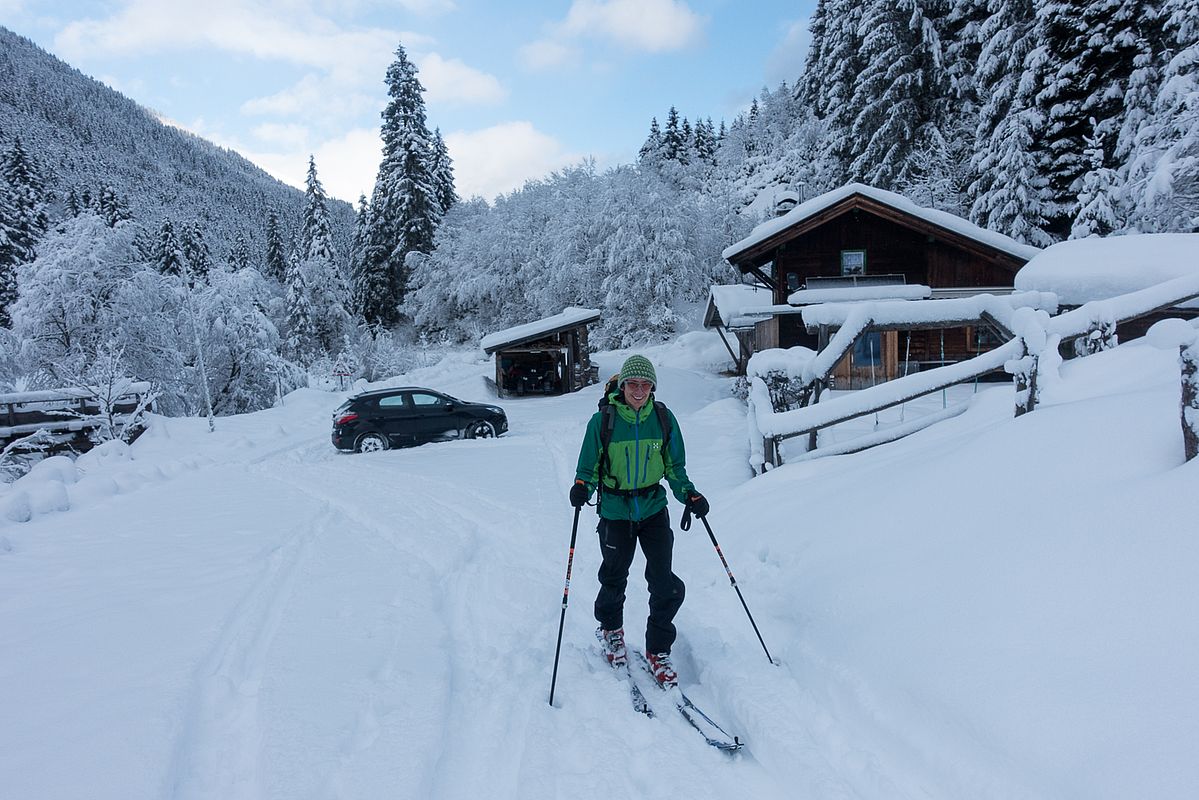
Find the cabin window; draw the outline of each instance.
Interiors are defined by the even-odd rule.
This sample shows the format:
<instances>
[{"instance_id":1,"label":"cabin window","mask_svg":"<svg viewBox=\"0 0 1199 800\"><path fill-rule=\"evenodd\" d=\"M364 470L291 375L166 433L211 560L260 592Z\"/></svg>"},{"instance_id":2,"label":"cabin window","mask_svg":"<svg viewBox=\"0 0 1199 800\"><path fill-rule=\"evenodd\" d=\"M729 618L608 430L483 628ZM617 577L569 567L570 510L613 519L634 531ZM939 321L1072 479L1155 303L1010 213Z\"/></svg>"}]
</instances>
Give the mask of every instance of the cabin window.
<instances>
[{"instance_id":1,"label":"cabin window","mask_svg":"<svg viewBox=\"0 0 1199 800\"><path fill-rule=\"evenodd\" d=\"M844 276L857 275L863 275L866 271L866 251L862 249L860 250L844 250L840 251L841 273Z\"/></svg>"},{"instance_id":2,"label":"cabin window","mask_svg":"<svg viewBox=\"0 0 1199 800\"><path fill-rule=\"evenodd\" d=\"M800 276L794 272L788 272L786 275L786 283L788 291L795 291L799 289L800 285Z\"/></svg>"},{"instance_id":3,"label":"cabin window","mask_svg":"<svg viewBox=\"0 0 1199 800\"><path fill-rule=\"evenodd\" d=\"M882 361L882 346L881 335L878 331L861 335L854 346L852 358L854 366L880 365Z\"/></svg>"}]
</instances>

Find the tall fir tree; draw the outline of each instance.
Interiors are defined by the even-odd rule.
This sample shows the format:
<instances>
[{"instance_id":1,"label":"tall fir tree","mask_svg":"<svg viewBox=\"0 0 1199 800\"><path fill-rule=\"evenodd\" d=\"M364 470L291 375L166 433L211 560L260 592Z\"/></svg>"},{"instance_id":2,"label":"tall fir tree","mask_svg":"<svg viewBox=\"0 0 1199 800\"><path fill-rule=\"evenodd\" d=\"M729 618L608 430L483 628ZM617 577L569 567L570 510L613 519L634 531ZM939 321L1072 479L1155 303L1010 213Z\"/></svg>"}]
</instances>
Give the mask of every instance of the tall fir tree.
<instances>
[{"instance_id":1,"label":"tall fir tree","mask_svg":"<svg viewBox=\"0 0 1199 800\"><path fill-rule=\"evenodd\" d=\"M650 128L646 139L639 150L638 164L644 167L650 167L655 168L660 165L662 158L663 136L656 116L651 118Z\"/></svg>"},{"instance_id":2,"label":"tall fir tree","mask_svg":"<svg viewBox=\"0 0 1199 800\"><path fill-rule=\"evenodd\" d=\"M289 259L285 276L286 298L286 330L285 351L291 360L304 367L311 366L319 356L318 336L313 317L310 292L297 255Z\"/></svg>"},{"instance_id":3,"label":"tall fir tree","mask_svg":"<svg viewBox=\"0 0 1199 800\"><path fill-rule=\"evenodd\" d=\"M427 125L422 86L417 76L417 69L409 60L403 47L399 46L385 76L390 100L384 112L382 125L383 155L371 199L371 230L360 280L354 293L362 302L360 313L368 323L389 325L398 321L400 304L407 289L408 269L406 262L409 253L428 253L432 251L434 234L441 216L436 184L431 171L432 143Z\"/></svg>"},{"instance_id":4,"label":"tall fir tree","mask_svg":"<svg viewBox=\"0 0 1199 800\"><path fill-rule=\"evenodd\" d=\"M850 131L853 142L849 170L851 178L885 189L898 189L913 177L911 158L917 151L935 141L944 122L948 78L944 70L942 47L936 23L940 9L939 0L871 0L864 5L862 22L864 67L855 80L850 102L854 116Z\"/></svg>"},{"instance_id":5,"label":"tall fir tree","mask_svg":"<svg viewBox=\"0 0 1199 800\"><path fill-rule=\"evenodd\" d=\"M314 158L311 154L306 176L305 199L299 247L301 258L305 260L320 258L332 263L336 260L329 217L327 196L318 177Z\"/></svg>"},{"instance_id":6,"label":"tall fir tree","mask_svg":"<svg viewBox=\"0 0 1199 800\"><path fill-rule=\"evenodd\" d=\"M189 283L202 282L206 281L213 264L209 249L204 239L203 229L198 221L194 221L189 225L183 226L180 238L180 244L188 276Z\"/></svg>"},{"instance_id":7,"label":"tall fir tree","mask_svg":"<svg viewBox=\"0 0 1199 800\"><path fill-rule=\"evenodd\" d=\"M186 261L181 247L174 231L174 225L170 217L164 218L160 226L154 252L154 265L157 270L164 275L181 276L187 271Z\"/></svg>"},{"instance_id":8,"label":"tall fir tree","mask_svg":"<svg viewBox=\"0 0 1199 800\"><path fill-rule=\"evenodd\" d=\"M236 272L244 269L248 269L251 265L251 258L249 245L244 234L239 232L236 236L233 244L230 249L227 261L231 271Z\"/></svg>"},{"instance_id":9,"label":"tall fir tree","mask_svg":"<svg viewBox=\"0 0 1199 800\"><path fill-rule=\"evenodd\" d=\"M271 211L268 215L265 234L266 241L265 266L265 273L267 277L282 283L285 279L287 265L286 250L277 212Z\"/></svg>"},{"instance_id":10,"label":"tall fir tree","mask_svg":"<svg viewBox=\"0 0 1199 800\"><path fill-rule=\"evenodd\" d=\"M1128 161L1126 189L1131 228L1144 232L1167 231L1199 231L1199 0L1165 0L1161 9L1163 62L1160 66L1160 81L1154 90L1151 108L1136 132Z\"/></svg>"},{"instance_id":11,"label":"tall fir tree","mask_svg":"<svg viewBox=\"0 0 1199 800\"><path fill-rule=\"evenodd\" d=\"M1083 110L1084 102L1095 92L1099 76L1088 72L1087 58L1089 30L1087 8L1091 0L1035 0L1037 56L1041 65L1036 103L1045 124L1043 133L1033 144L1048 183L1049 199L1046 209L1050 232L1057 239L1065 238L1077 209L1077 199L1086 165L1084 154L1087 139L1093 131L1093 125Z\"/></svg>"},{"instance_id":12,"label":"tall fir tree","mask_svg":"<svg viewBox=\"0 0 1199 800\"><path fill-rule=\"evenodd\" d=\"M25 231L30 240L28 261L33 259L35 242L47 231L49 224L46 208L48 200L45 177L40 166L25 147L20 137L16 137L6 151L0 164L0 178L7 184L20 219L20 225Z\"/></svg>"},{"instance_id":13,"label":"tall fir tree","mask_svg":"<svg viewBox=\"0 0 1199 800\"><path fill-rule=\"evenodd\" d=\"M19 293L17 275L17 266L24 261L24 249L18 245L16 240L19 219L16 210L16 202L3 182L0 182L0 327L8 328L12 326L10 308L17 301Z\"/></svg>"},{"instance_id":14,"label":"tall fir tree","mask_svg":"<svg viewBox=\"0 0 1199 800\"><path fill-rule=\"evenodd\" d=\"M309 295L310 315L320 346L327 352L335 352L348 330L350 323L346 308L350 293L337 261L329 218L327 196L318 177L314 158L310 157L306 185L306 199L301 232L299 252L305 287Z\"/></svg>"},{"instance_id":15,"label":"tall fir tree","mask_svg":"<svg viewBox=\"0 0 1199 800\"><path fill-rule=\"evenodd\" d=\"M969 216L976 224L1036 246L1046 246L1053 241L1047 230L1046 209L1048 190L1034 146L1044 127L1044 117L1036 107L1035 96L1039 82L1038 73L1044 50L1037 47L1033 0L995 0L990 15L977 30L981 45L975 77L976 91L982 102L974 138L976 145L970 168L975 178L968 188Z\"/></svg>"},{"instance_id":16,"label":"tall fir tree","mask_svg":"<svg viewBox=\"0 0 1199 800\"><path fill-rule=\"evenodd\" d=\"M825 125L828 134L821 139L820 160L828 172L823 182L831 186L843 184L850 179L850 165L858 149L852 128L856 113L853 102L855 80L865 66L861 27L863 4L855 0L822 0L818 4L812 30L813 39L806 63L804 83L799 91L800 98Z\"/></svg>"},{"instance_id":17,"label":"tall fir tree","mask_svg":"<svg viewBox=\"0 0 1199 800\"><path fill-rule=\"evenodd\" d=\"M17 266L33 261L36 256L36 245L48 228L44 181L39 168L18 137L11 144L0 159L0 326L11 327L10 307L17 299Z\"/></svg>"},{"instance_id":18,"label":"tall fir tree","mask_svg":"<svg viewBox=\"0 0 1199 800\"><path fill-rule=\"evenodd\" d=\"M456 193L454 182L453 163L444 140L439 129L435 129L433 135L432 164L431 169L436 191L436 195L442 216L450 210L459 199Z\"/></svg>"},{"instance_id":19,"label":"tall fir tree","mask_svg":"<svg viewBox=\"0 0 1199 800\"><path fill-rule=\"evenodd\" d=\"M113 187L107 184L102 184L98 193L96 211L109 227L115 227L118 223L133 218L128 205L117 193Z\"/></svg>"}]
</instances>

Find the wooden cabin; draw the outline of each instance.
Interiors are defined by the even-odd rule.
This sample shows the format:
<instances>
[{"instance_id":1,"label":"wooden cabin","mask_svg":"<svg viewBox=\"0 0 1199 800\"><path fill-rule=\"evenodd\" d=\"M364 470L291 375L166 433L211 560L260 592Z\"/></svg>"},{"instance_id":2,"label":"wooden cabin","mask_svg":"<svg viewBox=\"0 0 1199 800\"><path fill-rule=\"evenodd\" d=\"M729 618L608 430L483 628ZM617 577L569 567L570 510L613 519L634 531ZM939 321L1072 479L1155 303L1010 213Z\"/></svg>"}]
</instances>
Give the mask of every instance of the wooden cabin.
<instances>
[{"instance_id":1,"label":"wooden cabin","mask_svg":"<svg viewBox=\"0 0 1199 800\"><path fill-rule=\"evenodd\" d=\"M928 290L921 296L934 299L980 294L1011 294L1015 275L1040 250L978 226L952 214L921 207L901 195L860 184L850 184L802 203L755 228L751 235L727 248L722 255L735 267L771 290L773 306L801 307L821 294L816 290L841 289L849 301L855 289L861 297L905 297L922 286ZM979 326L964 328L877 332L865 335L851 356L854 362L845 374L852 385L856 379L884 380L900 369L927 367L964 360L997 344L990 332ZM817 332L807 330L800 314L775 313L755 325L754 348L806 346L816 350L822 345Z\"/></svg>"},{"instance_id":2,"label":"wooden cabin","mask_svg":"<svg viewBox=\"0 0 1199 800\"><path fill-rule=\"evenodd\" d=\"M481 345L486 354L495 356L495 376L492 382L498 396L555 395L573 392L598 381L598 367L591 363L587 339L587 327L600 319L601 312L593 309L567 308L560 314L490 334L482 339Z\"/></svg>"}]
</instances>

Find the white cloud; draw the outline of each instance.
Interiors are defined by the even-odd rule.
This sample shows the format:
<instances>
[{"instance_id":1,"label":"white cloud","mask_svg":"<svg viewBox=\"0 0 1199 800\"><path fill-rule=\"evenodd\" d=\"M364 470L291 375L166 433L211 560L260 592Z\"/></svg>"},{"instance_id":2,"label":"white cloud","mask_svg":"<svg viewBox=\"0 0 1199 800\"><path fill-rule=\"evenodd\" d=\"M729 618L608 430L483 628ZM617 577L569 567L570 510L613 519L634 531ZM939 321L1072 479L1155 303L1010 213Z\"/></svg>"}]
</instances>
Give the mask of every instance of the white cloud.
<instances>
[{"instance_id":1,"label":"white cloud","mask_svg":"<svg viewBox=\"0 0 1199 800\"><path fill-rule=\"evenodd\" d=\"M811 37L807 19L790 23L782 40L767 57L765 68L766 79L772 86L784 81L792 84L802 74L811 42Z\"/></svg>"},{"instance_id":2,"label":"white cloud","mask_svg":"<svg viewBox=\"0 0 1199 800\"><path fill-rule=\"evenodd\" d=\"M292 124L265 123L255 127L252 132L256 138L264 143L282 146L294 150L304 149L311 138L311 131L303 125Z\"/></svg>"},{"instance_id":3,"label":"white cloud","mask_svg":"<svg viewBox=\"0 0 1199 800\"><path fill-rule=\"evenodd\" d=\"M93 53L138 54L183 48L211 47L258 58L316 67L351 80L382 75L398 41L425 43L426 37L383 29L346 30L289 0L209 0L205 3L170 3L159 0L128 0L116 14L105 19L86 19L69 23L55 37L55 48L70 60L84 60Z\"/></svg>"},{"instance_id":4,"label":"white cloud","mask_svg":"<svg viewBox=\"0 0 1199 800\"><path fill-rule=\"evenodd\" d=\"M358 91L353 87L335 78L308 74L295 84L275 94L252 99L243 103L240 109L243 114L256 115L292 116L314 120L330 120L355 116L383 105L385 98Z\"/></svg>"},{"instance_id":5,"label":"white cloud","mask_svg":"<svg viewBox=\"0 0 1199 800\"><path fill-rule=\"evenodd\" d=\"M475 131L458 131L445 135L446 146L454 163L455 180L458 194L464 198L479 195L489 200L520 187L528 180L542 177L551 172L582 160L582 155L567 153L556 139L535 129L529 121L514 121Z\"/></svg>"},{"instance_id":6,"label":"white cloud","mask_svg":"<svg viewBox=\"0 0 1199 800\"><path fill-rule=\"evenodd\" d=\"M315 159L318 177L327 194L334 198L355 204L361 193L370 198L375 178L382 155L382 144L377 130L355 129L339 137L319 142L315 146L265 151L239 147L234 148L243 156L283 182L300 189L304 189L309 155Z\"/></svg>"},{"instance_id":7,"label":"white cloud","mask_svg":"<svg viewBox=\"0 0 1199 800\"><path fill-rule=\"evenodd\" d=\"M427 90L427 102L434 103L481 105L493 105L503 102L509 93L496 77L468 66L457 59L446 59L436 53L430 53L416 59L420 80Z\"/></svg>"},{"instance_id":8,"label":"white cloud","mask_svg":"<svg viewBox=\"0 0 1199 800\"><path fill-rule=\"evenodd\" d=\"M618 45L651 52L661 52L682 49L699 41L702 37L704 19L691 10L686 3L675 0L574 0L565 20L560 27L562 34L570 36L597 36L607 38Z\"/></svg>"},{"instance_id":9,"label":"white cloud","mask_svg":"<svg viewBox=\"0 0 1199 800\"><path fill-rule=\"evenodd\" d=\"M579 53L578 49L551 39L542 39L523 46L519 51L519 58L525 67L532 70L546 70L575 63L579 60Z\"/></svg>"}]
</instances>

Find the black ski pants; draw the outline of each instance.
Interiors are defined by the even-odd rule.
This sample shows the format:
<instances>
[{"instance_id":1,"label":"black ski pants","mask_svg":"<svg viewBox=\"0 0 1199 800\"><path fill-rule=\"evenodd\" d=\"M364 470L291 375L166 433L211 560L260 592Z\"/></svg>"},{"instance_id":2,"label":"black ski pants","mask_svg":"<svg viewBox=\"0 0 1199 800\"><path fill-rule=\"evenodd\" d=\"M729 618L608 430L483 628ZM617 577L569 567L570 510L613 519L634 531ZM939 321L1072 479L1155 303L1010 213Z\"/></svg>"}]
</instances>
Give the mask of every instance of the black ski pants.
<instances>
[{"instance_id":1,"label":"black ski pants","mask_svg":"<svg viewBox=\"0 0 1199 800\"><path fill-rule=\"evenodd\" d=\"M669 653L677 633L672 621L684 601L685 583L672 572L672 556L674 535L670 527L667 511L663 511L639 522L600 519L597 529L602 557L598 575L600 586L594 609L596 619L604 630L623 628L623 610L629 570L639 541L646 560L645 576L650 596L645 642L647 653Z\"/></svg>"}]
</instances>

